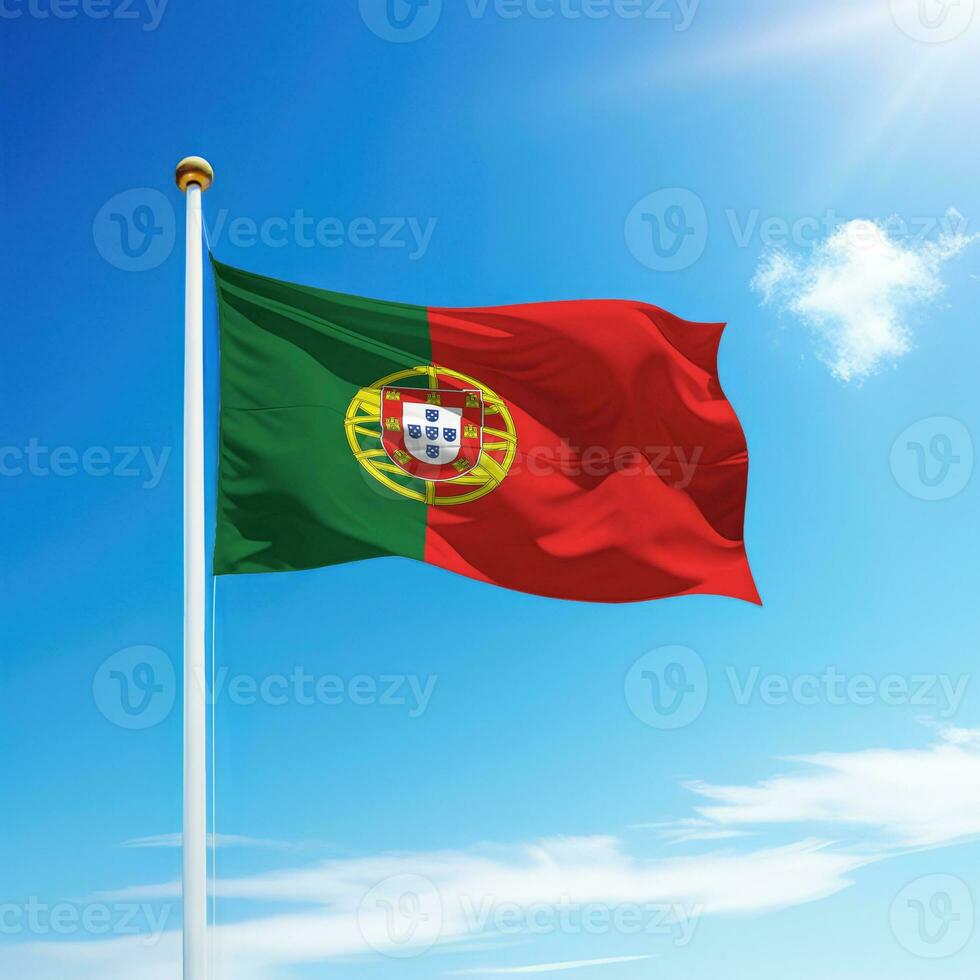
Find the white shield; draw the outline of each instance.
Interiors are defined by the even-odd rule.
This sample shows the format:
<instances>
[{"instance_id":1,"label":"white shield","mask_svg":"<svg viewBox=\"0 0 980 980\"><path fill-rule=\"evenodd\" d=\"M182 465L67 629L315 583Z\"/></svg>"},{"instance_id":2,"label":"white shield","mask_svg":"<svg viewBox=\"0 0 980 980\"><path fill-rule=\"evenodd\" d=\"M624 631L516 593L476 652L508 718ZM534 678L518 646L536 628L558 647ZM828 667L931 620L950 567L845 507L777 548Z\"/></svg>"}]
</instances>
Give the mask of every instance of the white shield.
<instances>
[{"instance_id":1,"label":"white shield","mask_svg":"<svg viewBox=\"0 0 980 980\"><path fill-rule=\"evenodd\" d=\"M404 444L409 453L419 461L433 465L443 465L451 463L459 456L461 444L463 409L418 403L406 402L403 407Z\"/></svg>"}]
</instances>

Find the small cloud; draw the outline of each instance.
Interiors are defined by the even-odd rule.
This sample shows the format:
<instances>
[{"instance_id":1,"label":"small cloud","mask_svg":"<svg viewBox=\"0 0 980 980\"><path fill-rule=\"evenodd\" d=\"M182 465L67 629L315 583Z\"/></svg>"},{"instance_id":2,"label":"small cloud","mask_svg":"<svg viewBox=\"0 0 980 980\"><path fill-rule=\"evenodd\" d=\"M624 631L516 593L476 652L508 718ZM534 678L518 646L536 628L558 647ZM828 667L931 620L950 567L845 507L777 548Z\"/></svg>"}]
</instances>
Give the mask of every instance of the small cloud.
<instances>
[{"instance_id":1,"label":"small cloud","mask_svg":"<svg viewBox=\"0 0 980 980\"><path fill-rule=\"evenodd\" d=\"M912 332L907 319L912 309L936 299L946 286L941 277L942 266L978 237L964 233L966 219L951 208L942 222L943 230L935 241L903 238L891 232L894 221L853 220L840 225L806 257L795 257L777 249L764 253L751 285L764 302L798 318L817 336L819 357L827 364L834 376L845 382L861 380L908 353L912 345Z\"/></svg>"},{"instance_id":2,"label":"small cloud","mask_svg":"<svg viewBox=\"0 0 980 980\"><path fill-rule=\"evenodd\" d=\"M646 960L653 958L657 954L647 954L561 962L502 968L480 968L452 971L448 971L446 975L458 976L475 975L518 975L544 973Z\"/></svg>"},{"instance_id":3,"label":"small cloud","mask_svg":"<svg viewBox=\"0 0 980 980\"><path fill-rule=\"evenodd\" d=\"M951 726L941 727L939 733L942 740L951 745L965 747L975 749L980 749L980 730Z\"/></svg>"},{"instance_id":4,"label":"small cloud","mask_svg":"<svg viewBox=\"0 0 980 980\"><path fill-rule=\"evenodd\" d=\"M735 830L721 827L707 820L696 818L686 818L673 821L656 823L634 824L629 828L633 830L651 830L669 844L723 840L747 836L749 831Z\"/></svg>"},{"instance_id":5,"label":"small cloud","mask_svg":"<svg viewBox=\"0 0 980 980\"><path fill-rule=\"evenodd\" d=\"M807 767L799 773L771 777L753 785L716 785L703 782L688 783L689 788L709 802L696 808L701 817L723 826L740 827L813 822L871 828L883 835L883 844L904 847L943 846L980 836L980 730L945 726L938 728L936 741L926 749L869 749L852 752L828 752L792 758Z\"/></svg>"}]
</instances>

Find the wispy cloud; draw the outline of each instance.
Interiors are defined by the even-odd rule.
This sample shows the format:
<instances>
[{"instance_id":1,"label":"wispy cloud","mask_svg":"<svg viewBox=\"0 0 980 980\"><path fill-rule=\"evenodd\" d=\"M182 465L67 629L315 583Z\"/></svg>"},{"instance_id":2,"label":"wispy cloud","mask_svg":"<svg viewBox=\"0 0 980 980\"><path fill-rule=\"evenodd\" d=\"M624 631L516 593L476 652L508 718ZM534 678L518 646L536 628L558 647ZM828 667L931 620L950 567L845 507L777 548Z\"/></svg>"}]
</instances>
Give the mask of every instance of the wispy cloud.
<instances>
[{"instance_id":1,"label":"wispy cloud","mask_svg":"<svg viewBox=\"0 0 980 980\"><path fill-rule=\"evenodd\" d=\"M838 852L819 839L743 852L724 851L669 858L645 858L628 853L623 841L614 837L548 838L519 846L481 847L458 851L395 854L322 862L315 865L220 881L216 892L223 898L260 903L266 914L216 928L215 933L223 976L237 980L266 980L291 967L327 962L354 955L374 955L390 946L393 953L435 942L445 949L496 936L512 939L528 934L540 932L542 919L552 915L555 933L575 932L575 915L598 909L626 909L641 916L645 935L650 927L657 941L682 945L691 940L702 915L768 911L815 901L848 887L851 874L874 857ZM86 943L85 955L73 967L73 980L157 980L159 963L135 942ZM420 929L401 944L389 938L389 910L401 908L397 886L407 880L413 889L432 892L422 910L437 930ZM180 893L177 881L153 886L137 886L98 895L101 902L140 903L173 900ZM33 944L31 954L38 966L31 976L54 980L73 944ZM20 955L0 950L0 978L22 977ZM393 881L397 892L365 907L365 896ZM160 956L171 955L170 938L158 946ZM126 971L115 968L117 957L128 960ZM527 923L525 930L513 926L514 916ZM277 903L286 909L280 914L267 914ZM572 919L571 927L563 926L561 916Z\"/></svg>"},{"instance_id":2,"label":"wispy cloud","mask_svg":"<svg viewBox=\"0 0 980 980\"><path fill-rule=\"evenodd\" d=\"M516 975L555 972L582 968L633 962L654 958L656 954L611 957L513 967L497 968L477 968L462 970L447 971L446 975L458 976L477 975Z\"/></svg>"},{"instance_id":3,"label":"wispy cloud","mask_svg":"<svg viewBox=\"0 0 980 980\"><path fill-rule=\"evenodd\" d=\"M180 974L181 947L179 933L169 932L156 945L147 945L142 936L93 941L76 941L7 943L0 948L0 975L6 980L21 980L27 976L32 980L64 980L65 976L77 980L171 980ZM240 980L262 980L255 973L243 976Z\"/></svg>"},{"instance_id":4,"label":"wispy cloud","mask_svg":"<svg viewBox=\"0 0 980 980\"><path fill-rule=\"evenodd\" d=\"M390 912L401 907L398 881L410 881L415 908L426 889L434 905L422 908L434 926L389 942L393 952L430 947L456 955L490 941L527 939L532 929L502 930L497 912L507 910L508 923L533 909L536 928L543 914L598 908L657 910L660 942L689 942L701 916L774 911L824 899L848 887L861 867L919 847L948 845L980 833L980 730L943 727L926 748L876 749L806 755L794 760L803 770L744 785L689 784L702 801L695 814L671 824L651 824L668 843L710 841L768 827L834 828L832 833L776 846L746 846L746 841L727 839L725 849L684 855L638 854L617 836L556 837L515 845L345 858L219 881L217 891L224 898L257 903L260 913L214 929L222 978L268 980L292 968L384 952ZM138 937L105 941L31 943L0 949L0 978L58 980L68 971L75 980L158 980L172 975L179 953L179 936L169 932L152 948ZM99 896L104 903L170 901L180 893L177 882L130 887ZM545 972L626 961L620 956L601 960L552 962L527 966L470 968L469 975ZM840 842L844 827L854 831L851 842ZM366 902L381 887L382 902ZM555 917L555 933L569 931Z\"/></svg>"},{"instance_id":5,"label":"wispy cloud","mask_svg":"<svg viewBox=\"0 0 980 980\"><path fill-rule=\"evenodd\" d=\"M631 825L630 830L650 830L655 832L658 837L672 844L725 840L748 836L748 831L720 827L711 821L699 818L685 818L681 820Z\"/></svg>"},{"instance_id":6,"label":"wispy cloud","mask_svg":"<svg viewBox=\"0 0 980 980\"><path fill-rule=\"evenodd\" d=\"M952 209L946 214L945 228L935 241L906 241L890 234L888 221L854 220L840 225L827 239L816 244L808 257L794 256L778 249L764 254L751 284L763 301L801 320L816 336L818 355L841 381L861 380L909 352L913 343L909 316L913 309L936 299L946 286L941 278L942 266L977 238L964 233L965 219Z\"/></svg>"},{"instance_id":7,"label":"wispy cloud","mask_svg":"<svg viewBox=\"0 0 980 980\"><path fill-rule=\"evenodd\" d=\"M764 911L803 903L830 895L848 885L847 874L866 863L861 855L836 853L819 840L805 840L794 844L742 852L709 852L702 855L646 859L627 854L623 841L612 837L546 839L519 846L448 852L428 852L323 862L314 866L220 881L216 892L223 898L355 910L365 894L381 881L401 876L431 881L439 892L444 919L443 936L466 936L498 907L557 907L569 902L579 905L599 904L656 903L677 913ZM132 887L98 895L102 900L140 902L170 899L180 892L177 882Z\"/></svg>"},{"instance_id":8,"label":"wispy cloud","mask_svg":"<svg viewBox=\"0 0 980 980\"><path fill-rule=\"evenodd\" d=\"M689 783L690 789L713 803L697 808L704 818L720 828L815 822L871 828L883 834L882 843L911 847L948 844L980 834L980 731L954 728L941 730L938 742L925 749L872 749L848 753L821 753L793 759L813 770L768 779L754 785L715 785L703 782Z\"/></svg>"}]
</instances>

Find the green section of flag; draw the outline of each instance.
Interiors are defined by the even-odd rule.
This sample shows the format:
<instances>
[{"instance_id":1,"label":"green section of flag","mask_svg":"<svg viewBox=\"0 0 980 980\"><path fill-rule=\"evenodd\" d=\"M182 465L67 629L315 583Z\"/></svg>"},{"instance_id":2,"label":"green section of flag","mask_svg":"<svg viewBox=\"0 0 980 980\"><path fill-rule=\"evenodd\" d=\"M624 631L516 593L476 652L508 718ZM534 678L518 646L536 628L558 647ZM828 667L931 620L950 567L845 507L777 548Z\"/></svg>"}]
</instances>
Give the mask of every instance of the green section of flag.
<instances>
[{"instance_id":1,"label":"green section of flag","mask_svg":"<svg viewBox=\"0 0 980 980\"><path fill-rule=\"evenodd\" d=\"M394 554L421 559L424 553L427 506L385 490L357 461L348 443L344 422L348 406L359 390L394 372L432 363L427 311L422 307L369 300L286 283L237 270L212 260L218 295L220 346L220 421L215 574L297 570Z\"/></svg>"}]
</instances>

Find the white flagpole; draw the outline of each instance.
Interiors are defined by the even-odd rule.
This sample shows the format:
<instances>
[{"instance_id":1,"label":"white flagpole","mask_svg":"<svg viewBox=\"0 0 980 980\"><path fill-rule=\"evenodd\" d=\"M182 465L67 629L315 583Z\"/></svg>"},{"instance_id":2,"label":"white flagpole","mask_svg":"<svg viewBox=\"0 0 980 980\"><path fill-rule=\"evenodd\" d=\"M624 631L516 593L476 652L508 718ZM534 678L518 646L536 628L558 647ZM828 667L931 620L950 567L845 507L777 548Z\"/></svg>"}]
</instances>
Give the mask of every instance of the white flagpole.
<instances>
[{"instance_id":1,"label":"white flagpole","mask_svg":"<svg viewBox=\"0 0 980 980\"><path fill-rule=\"evenodd\" d=\"M183 799L182 856L183 934L183 980L207 980L207 817L205 623L204 430L202 219L201 196L214 179L211 166L200 157L188 157L177 164L176 183L186 195L186 262L185 307L183 523L184 530Z\"/></svg>"}]
</instances>

